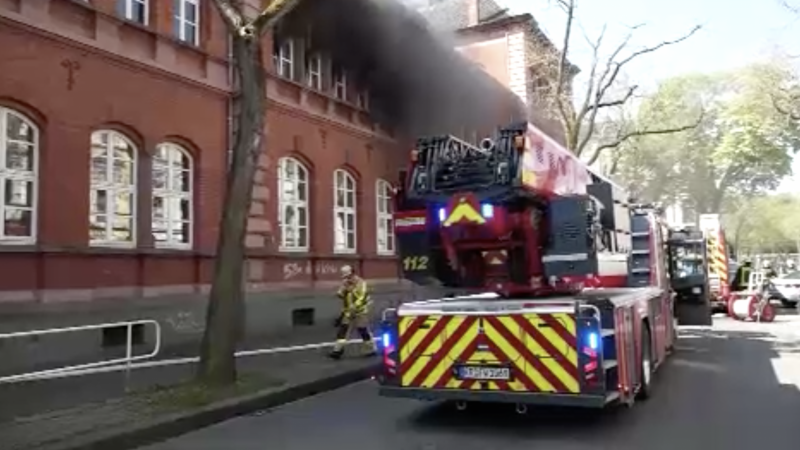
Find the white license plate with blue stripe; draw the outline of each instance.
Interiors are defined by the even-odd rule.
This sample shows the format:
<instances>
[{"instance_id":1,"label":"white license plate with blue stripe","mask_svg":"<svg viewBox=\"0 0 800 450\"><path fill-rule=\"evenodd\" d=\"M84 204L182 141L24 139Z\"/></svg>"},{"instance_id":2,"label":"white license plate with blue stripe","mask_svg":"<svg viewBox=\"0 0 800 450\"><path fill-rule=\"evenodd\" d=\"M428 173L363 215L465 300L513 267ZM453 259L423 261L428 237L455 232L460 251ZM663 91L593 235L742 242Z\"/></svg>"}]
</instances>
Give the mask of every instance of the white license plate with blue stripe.
<instances>
[{"instance_id":1,"label":"white license plate with blue stripe","mask_svg":"<svg viewBox=\"0 0 800 450\"><path fill-rule=\"evenodd\" d=\"M511 376L510 368L506 367L469 366L460 366L458 369L458 378L464 380L510 380Z\"/></svg>"}]
</instances>

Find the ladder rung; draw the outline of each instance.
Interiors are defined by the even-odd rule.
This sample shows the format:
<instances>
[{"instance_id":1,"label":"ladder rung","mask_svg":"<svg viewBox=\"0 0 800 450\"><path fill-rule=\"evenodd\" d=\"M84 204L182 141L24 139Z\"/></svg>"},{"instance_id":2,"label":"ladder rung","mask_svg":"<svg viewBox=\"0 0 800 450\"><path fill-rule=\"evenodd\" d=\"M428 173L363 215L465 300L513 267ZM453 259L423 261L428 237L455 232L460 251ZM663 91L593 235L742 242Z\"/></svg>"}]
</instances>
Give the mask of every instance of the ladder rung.
<instances>
[{"instance_id":1,"label":"ladder rung","mask_svg":"<svg viewBox=\"0 0 800 450\"><path fill-rule=\"evenodd\" d=\"M635 268L630 271L633 273L649 273L651 269L647 268Z\"/></svg>"},{"instance_id":2,"label":"ladder rung","mask_svg":"<svg viewBox=\"0 0 800 450\"><path fill-rule=\"evenodd\" d=\"M617 366L617 362L618 361L609 359L610 360L604 360L603 363L603 370L608 370L613 368Z\"/></svg>"},{"instance_id":3,"label":"ladder rung","mask_svg":"<svg viewBox=\"0 0 800 450\"><path fill-rule=\"evenodd\" d=\"M646 249L641 249L637 250L632 250L632 254L635 255L645 255L650 253L650 250Z\"/></svg>"},{"instance_id":4,"label":"ladder rung","mask_svg":"<svg viewBox=\"0 0 800 450\"><path fill-rule=\"evenodd\" d=\"M650 232L634 232L630 234L633 237L648 237L650 234Z\"/></svg>"},{"instance_id":5,"label":"ladder rung","mask_svg":"<svg viewBox=\"0 0 800 450\"><path fill-rule=\"evenodd\" d=\"M604 329L600 331L603 338L610 336L612 336L615 334L615 330L613 329Z\"/></svg>"}]
</instances>

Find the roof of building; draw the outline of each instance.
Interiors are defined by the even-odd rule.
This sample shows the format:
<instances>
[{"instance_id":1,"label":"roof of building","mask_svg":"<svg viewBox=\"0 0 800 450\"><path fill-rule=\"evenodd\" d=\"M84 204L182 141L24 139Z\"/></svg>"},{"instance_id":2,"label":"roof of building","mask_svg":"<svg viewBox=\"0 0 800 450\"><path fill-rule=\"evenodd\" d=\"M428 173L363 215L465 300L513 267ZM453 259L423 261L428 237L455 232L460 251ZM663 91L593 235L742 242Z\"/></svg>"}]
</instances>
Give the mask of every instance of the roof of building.
<instances>
[{"instance_id":1,"label":"roof of building","mask_svg":"<svg viewBox=\"0 0 800 450\"><path fill-rule=\"evenodd\" d=\"M455 31L474 25L469 23L468 10L469 3L476 0L407 0L410 6L416 8L418 12L426 18L433 28L442 30ZM509 17L507 10L498 5L495 0L478 0L478 23L489 22L501 18Z\"/></svg>"}]
</instances>

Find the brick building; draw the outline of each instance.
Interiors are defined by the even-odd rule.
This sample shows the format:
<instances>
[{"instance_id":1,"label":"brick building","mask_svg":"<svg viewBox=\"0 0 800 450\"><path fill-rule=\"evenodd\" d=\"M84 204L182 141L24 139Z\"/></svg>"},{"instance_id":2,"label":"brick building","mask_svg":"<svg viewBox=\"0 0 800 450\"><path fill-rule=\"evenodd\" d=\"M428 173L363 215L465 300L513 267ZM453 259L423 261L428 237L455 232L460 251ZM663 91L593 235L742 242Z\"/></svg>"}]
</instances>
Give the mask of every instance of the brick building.
<instances>
[{"instance_id":1,"label":"brick building","mask_svg":"<svg viewBox=\"0 0 800 450\"><path fill-rule=\"evenodd\" d=\"M0 195L3 220L0 224L0 302L56 301L201 292L210 281L220 213L228 142L230 86L227 31L210 2L197 0L4 0L0 2L0 149ZM370 279L396 278L387 190L401 161L391 161L392 136L369 121L368 97L332 70L330 61L300 61L292 42L284 42L265 58L269 69L268 140L257 177L248 235L248 284L252 290L307 286L322 280L335 280L338 267L346 262L357 266Z\"/></svg>"},{"instance_id":2,"label":"brick building","mask_svg":"<svg viewBox=\"0 0 800 450\"><path fill-rule=\"evenodd\" d=\"M512 15L494 0L406 0L412 5L437 29L455 33L457 40L457 49L465 56L482 67L485 71L509 89L528 105L530 118L539 128L558 141L563 143L563 130L558 119L554 97L555 78L560 52L543 32L531 14ZM572 79L580 71L577 67L570 65L571 70L563 91L566 98L571 98L572 88Z\"/></svg>"},{"instance_id":3,"label":"brick building","mask_svg":"<svg viewBox=\"0 0 800 450\"><path fill-rule=\"evenodd\" d=\"M208 0L0 0L0 255L0 332L146 318L162 324L164 347L198 343L206 307L198 295L207 289L213 265L231 128L227 30ZM397 284L388 189L405 157L391 133L370 122L368 95L351 84L330 58L307 55L301 41L267 38L264 47L268 78L267 141L257 174L248 235L246 339L287 331L300 324L323 323L339 314L330 289L342 264L354 264L374 283L376 308L425 292ZM442 0L450 30L460 30L463 51L530 104L531 63L518 52L534 30L530 16L511 18L489 0ZM0 346L1 373L25 371L28 367L97 357L100 333ZM422 11L438 27L436 14ZM522 41L508 30L523 32Z\"/></svg>"}]
</instances>

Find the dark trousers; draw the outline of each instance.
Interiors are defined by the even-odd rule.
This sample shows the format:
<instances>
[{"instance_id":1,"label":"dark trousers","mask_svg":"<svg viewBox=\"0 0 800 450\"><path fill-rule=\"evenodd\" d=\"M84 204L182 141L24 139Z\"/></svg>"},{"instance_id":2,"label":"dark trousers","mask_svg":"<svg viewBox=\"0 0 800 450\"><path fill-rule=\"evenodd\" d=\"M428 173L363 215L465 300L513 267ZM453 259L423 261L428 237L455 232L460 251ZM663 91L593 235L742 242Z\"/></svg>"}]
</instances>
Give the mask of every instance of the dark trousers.
<instances>
[{"instance_id":1,"label":"dark trousers","mask_svg":"<svg viewBox=\"0 0 800 450\"><path fill-rule=\"evenodd\" d=\"M364 342L365 347L373 351L376 349L372 335L369 329L369 321L367 315L360 315L350 318L341 317L337 323L336 342L334 349L334 353L339 353L343 351L345 343L348 339L348 335L352 329L356 329L360 337Z\"/></svg>"},{"instance_id":2,"label":"dark trousers","mask_svg":"<svg viewBox=\"0 0 800 450\"><path fill-rule=\"evenodd\" d=\"M348 324L340 324L337 330L336 337L337 340L347 340L349 332L351 328ZM357 327L356 329L361 339L366 342L372 342L372 337L367 327Z\"/></svg>"}]
</instances>

